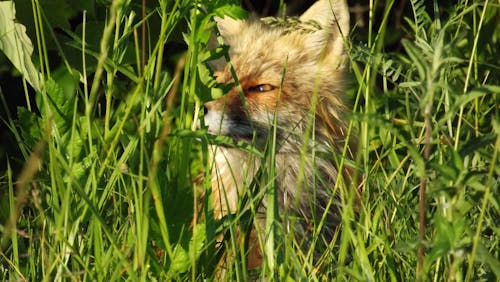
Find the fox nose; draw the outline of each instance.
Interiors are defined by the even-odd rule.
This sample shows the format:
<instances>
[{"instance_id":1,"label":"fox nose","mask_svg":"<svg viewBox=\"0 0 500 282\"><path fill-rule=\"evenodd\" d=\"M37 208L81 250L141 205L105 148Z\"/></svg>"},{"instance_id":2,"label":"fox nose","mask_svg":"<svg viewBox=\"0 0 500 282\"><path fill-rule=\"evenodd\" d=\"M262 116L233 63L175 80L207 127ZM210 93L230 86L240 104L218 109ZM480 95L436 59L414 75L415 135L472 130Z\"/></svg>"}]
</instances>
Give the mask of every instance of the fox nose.
<instances>
[{"instance_id":1,"label":"fox nose","mask_svg":"<svg viewBox=\"0 0 500 282\"><path fill-rule=\"evenodd\" d=\"M206 115L209 111L214 109L214 105L213 101L208 101L210 102L206 102L203 106L204 114Z\"/></svg>"}]
</instances>

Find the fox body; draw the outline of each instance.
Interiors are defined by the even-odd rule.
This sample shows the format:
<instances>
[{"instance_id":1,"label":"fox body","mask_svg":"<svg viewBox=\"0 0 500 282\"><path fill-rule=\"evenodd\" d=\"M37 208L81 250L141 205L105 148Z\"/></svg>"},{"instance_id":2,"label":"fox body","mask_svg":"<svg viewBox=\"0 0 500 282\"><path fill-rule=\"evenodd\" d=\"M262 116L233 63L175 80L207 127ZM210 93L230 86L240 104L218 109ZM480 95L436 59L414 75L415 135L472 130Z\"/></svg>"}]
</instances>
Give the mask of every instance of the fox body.
<instances>
[{"instance_id":1,"label":"fox body","mask_svg":"<svg viewBox=\"0 0 500 282\"><path fill-rule=\"evenodd\" d=\"M346 142L347 126L344 115L347 110L343 92L343 74L346 61L344 49L344 39L349 33L349 14L345 0L320 0L308 9L298 20L285 22L266 20L235 20L227 17L216 19L219 32L224 41L229 47L230 62L217 61L212 64L217 81L225 84L234 83L234 87L223 98L206 103L204 121L210 133L230 136L236 140L248 142L261 149L272 135L276 142L275 157L276 179L279 212L292 212L300 220L288 226L304 237L310 232L313 221L319 221L326 211L328 223L321 233L327 239L331 237L336 221L335 208L326 210L330 200L334 195L334 186L339 173L332 156L341 153ZM213 163L212 180L212 192L215 218L221 218L236 211L240 200L261 167L268 165L250 153L237 148L213 145L210 150ZM264 227L267 204L265 200L258 206L257 223ZM267 187L259 187L261 194Z\"/></svg>"}]
</instances>

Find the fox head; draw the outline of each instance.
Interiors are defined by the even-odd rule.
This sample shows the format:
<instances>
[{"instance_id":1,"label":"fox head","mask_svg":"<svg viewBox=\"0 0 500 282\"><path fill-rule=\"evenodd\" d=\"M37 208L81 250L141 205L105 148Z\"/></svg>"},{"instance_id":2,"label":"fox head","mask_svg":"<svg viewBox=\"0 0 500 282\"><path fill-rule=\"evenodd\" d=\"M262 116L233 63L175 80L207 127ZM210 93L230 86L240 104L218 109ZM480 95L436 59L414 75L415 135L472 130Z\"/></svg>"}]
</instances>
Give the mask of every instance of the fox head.
<instances>
[{"instance_id":1,"label":"fox head","mask_svg":"<svg viewBox=\"0 0 500 282\"><path fill-rule=\"evenodd\" d=\"M254 138L265 139L270 125L277 124L279 138L298 136L302 138L312 112L315 118L315 132L334 140L344 136L345 124L340 118L345 110L343 94L342 75L346 61L344 49L344 40L349 31L349 15L346 3L342 0L319 0L296 20L283 21L270 19L252 20L235 20L228 17L216 19L219 32L229 49L230 62L217 61L212 64L217 81L225 84L234 83L234 87L223 98L205 104L205 122L210 133L227 135L237 139L250 140Z\"/></svg>"}]
</instances>

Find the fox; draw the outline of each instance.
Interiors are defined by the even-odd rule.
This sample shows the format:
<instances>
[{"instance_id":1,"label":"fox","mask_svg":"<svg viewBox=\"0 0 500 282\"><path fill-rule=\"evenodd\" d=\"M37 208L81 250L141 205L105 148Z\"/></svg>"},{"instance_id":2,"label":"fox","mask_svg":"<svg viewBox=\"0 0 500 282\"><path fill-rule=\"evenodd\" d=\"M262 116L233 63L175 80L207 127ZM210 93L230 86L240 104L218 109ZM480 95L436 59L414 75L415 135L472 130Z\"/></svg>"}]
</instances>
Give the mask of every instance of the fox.
<instances>
[{"instance_id":1,"label":"fox","mask_svg":"<svg viewBox=\"0 0 500 282\"><path fill-rule=\"evenodd\" d=\"M217 219L236 213L243 197L253 182L257 185L257 193L261 199L257 203L254 227L250 233L250 243L253 247L248 256L248 268L261 267L264 255L258 239L265 240L266 212L269 205L263 195L270 184L255 182L260 172L274 165L275 171L273 182L277 191L277 210L280 215L290 215L283 225L287 231L293 230L296 238L303 239L305 248L310 245L315 235L327 246L340 222L338 211L338 194L335 190L335 184L341 174L348 182L352 174L347 166L339 167L341 157L352 158L353 154L346 116L349 112L344 83L348 60L345 49L345 41L349 33L349 10L345 0L319 0L297 18L278 19L274 18L249 19L215 18L217 28L224 45L228 46L228 59L210 62L216 82L232 86L225 95L204 105L204 123L210 134L228 136L234 140L248 143L259 149L265 149L272 137L275 142L274 164L265 161L246 150L226 145L209 145L209 159L212 164L211 181L211 194L213 206L213 216ZM327 216L319 233L313 231L323 216Z\"/></svg>"}]
</instances>

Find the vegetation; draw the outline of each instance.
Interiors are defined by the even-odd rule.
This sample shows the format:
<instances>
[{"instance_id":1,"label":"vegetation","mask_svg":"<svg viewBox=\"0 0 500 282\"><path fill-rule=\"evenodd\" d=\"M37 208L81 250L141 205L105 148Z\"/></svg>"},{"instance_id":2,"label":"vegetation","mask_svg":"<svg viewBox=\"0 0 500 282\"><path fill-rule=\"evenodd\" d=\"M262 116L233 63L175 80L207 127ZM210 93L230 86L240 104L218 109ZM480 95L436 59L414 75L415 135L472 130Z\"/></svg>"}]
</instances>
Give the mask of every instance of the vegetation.
<instances>
[{"instance_id":1,"label":"vegetation","mask_svg":"<svg viewBox=\"0 0 500 282\"><path fill-rule=\"evenodd\" d=\"M436 1L412 0L401 6L393 0L369 2L367 8L352 2L353 31L347 47L352 72L349 90L353 112L348 118L359 140L357 158L352 164L360 176L359 189L356 183L340 183L342 226L333 243L335 252L325 253L323 261L315 266L310 255L296 247L293 236L276 230L274 249L264 249L275 264L265 263L259 273L247 273L243 245L233 233L255 214L245 212L217 222L210 217L210 197L199 200L199 194L210 188L207 146L218 142L256 150L247 144L234 144L227 138L212 136L196 126L203 117L202 104L224 93L223 86L216 85L205 62L224 53L224 49L210 50L207 45L214 27L213 16L246 17L236 0L197 1L183 0L140 3L128 0L94 1L76 0L0 1L0 89L2 126L0 152L0 281L37 281L194 280L213 279L221 266L216 263L223 249L231 253L227 267L234 280L247 280L251 274L281 280L317 280L406 281L412 279L439 281L500 281L500 204L499 200L500 102L500 53L499 2L486 0L443 4ZM220 231L227 231L226 245L214 244ZM354 197L356 188L361 192L359 200Z\"/></svg>"}]
</instances>

